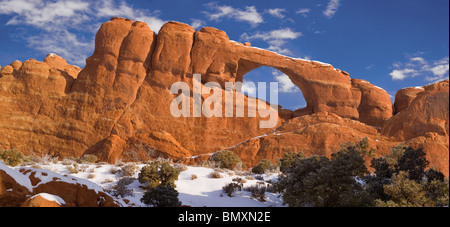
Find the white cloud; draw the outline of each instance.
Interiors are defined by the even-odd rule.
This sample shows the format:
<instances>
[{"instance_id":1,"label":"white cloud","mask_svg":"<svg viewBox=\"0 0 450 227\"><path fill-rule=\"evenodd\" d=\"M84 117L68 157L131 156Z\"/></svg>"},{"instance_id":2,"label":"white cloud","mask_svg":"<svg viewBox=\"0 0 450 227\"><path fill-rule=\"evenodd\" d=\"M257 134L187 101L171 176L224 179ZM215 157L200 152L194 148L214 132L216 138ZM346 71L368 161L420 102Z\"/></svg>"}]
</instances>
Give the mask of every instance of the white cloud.
<instances>
[{"instance_id":1,"label":"white cloud","mask_svg":"<svg viewBox=\"0 0 450 227\"><path fill-rule=\"evenodd\" d=\"M294 40L302 36L302 32L297 32L293 30L290 28L282 28L284 29L280 29L266 32L259 32L259 31L253 34L248 35L250 34L245 33L241 35L241 40L245 41L258 40L262 40L268 43L269 45L268 49L277 52L281 54L292 54L292 52L288 49L282 47L286 44L287 40Z\"/></svg>"},{"instance_id":2,"label":"white cloud","mask_svg":"<svg viewBox=\"0 0 450 227\"><path fill-rule=\"evenodd\" d=\"M288 76L278 71L274 70L273 69L272 74L277 82L279 83L279 92L282 93L295 93L300 91L300 89L294 84L292 82Z\"/></svg>"},{"instance_id":3,"label":"white cloud","mask_svg":"<svg viewBox=\"0 0 450 227\"><path fill-rule=\"evenodd\" d=\"M407 68L408 69L400 69L402 70L397 69L391 72L390 75L391 76L393 80L403 80L408 77L415 77L413 76L417 74L417 72L416 70Z\"/></svg>"},{"instance_id":4,"label":"white cloud","mask_svg":"<svg viewBox=\"0 0 450 227\"><path fill-rule=\"evenodd\" d=\"M340 0L330 0L325 11L323 11L323 13L327 18L331 18L337 13L338 9L340 6Z\"/></svg>"},{"instance_id":5,"label":"white cloud","mask_svg":"<svg viewBox=\"0 0 450 227\"><path fill-rule=\"evenodd\" d=\"M118 17L122 17L138 21L146 22L153 31L158 32L163 25L167 22L159 18L158 15L159 11L148 12L148 10L136 9L130 6L124 1L117 5L114 0L101 0L96 3L94 16L98 18Z\"/></svg>"},{"instance_id":6,"label":"white cloud","mask_svg":"<svg viewBox=\"0 0 450 227\"><path fill-rule=\"evenodd\" d=\"M301 8L303 9L299 9L296 13L298 14L302 14L301 15L306 18L307 16L308 18L308 16L311 11L311 9L307 8Z\"/></svg>"},{"instance_id":7,"label":"white cloud","mask_svg":"<svg viewBox=\"0 0 450 227\"><path fill-rule=\"evenodd\" d=\"M233 19L239 21L247 22L254 26L264 22L264 21L260 13L257 11L255 6L246 6L244 10L234 8L230 6L222 5L218 5L214 3L205 4L210 8L216 12L203 12L208 18L210 20L218 21L223 18Z\"/></svg>"},{"instance_id":8,"label":"white cloud","mask_svg":"<svg viewBox=\"0 0 450 227\"><path fill-rule=\"evenodd\" d=\"M278 18L283 19L286 17L284 16L286 15L282 14L287 12L286 9L279 8L276 8L272 9L268 9L267 12L268 13L273 16Z\"/></svg>"},{"instance_id":9,"label":"white cloud","mask_svg":"<svg viewBox=\"0 0 450 227\"><path fill-rule=\"evenodd\" d=\"M6 0L0 2L0 14L11 15L11 14L15 15L5 24L10 25L29 25L48 31L53 31L62 27L75 27L89 19L85 17L80 17L77 15L89 10L90 3L82 0L62 0L54 2L45 2L41 0L30 0L26 1L22 0Z\"/></svg>"},{"instance_id":10,"label":"white cloud","mask_svg":"<svg viewBox=\"0 0 450 227\"><path fill-rule=\"evenodd\" d=\"M241 93L246 94L249 96L254 97L256 97L256 84L254 82L247 80L244 79L243 84L241 89Z\"/></svg>"},{"instance_id":11,"label":"white cloud","mask_svg":"<svg viewBox=\"0 0 450 227\"><path fill-rule=\"evenodd\" d=\"M424 80L432 83L444 80L449 78L449 57L446 57L440 60L430 63L425 58L418 56L414 57L408 57L408 61L404 63L394 63L393 66L394 70L389 74L393 80L404 80L408 78L412 78L420 76L424 77Z\"/></svg>"},{"instance_id":12,"label":"white cloud","mask_svg":"<svg viewBox=\"0 0 450 227\"><path fill-rule=\"evenodd\" d=\"M199 19L191 19L192 22L191 25L194 29L198 29L203 27L207 24L205 22Z\"/></svg>"},{"instance_id":13,"label":"white cloud","mask_svg":"<svg viewBox=\"0 0 450 227\"><path fill-rule=\"evenodd\" d=\"M147 10L139 9L135 8L123 1L119 3L115 0L101 0L97 1L85 0L56 0L52 1L38 0L0 0L0 15L10 15L11 17L5 24L11 26L29 26L34 29L32 35L26 34L22 37L29 47L39 51L45 54L50 53L55 53L67 59L70 64L77 64L84 67L85 59L94 51L94 36L102 22L106 21L111 17L123 17L138 21L146 22L153 31L158 32L165 21L159 18L158 11L151 12Z\"/></svg>"}]
</instances>

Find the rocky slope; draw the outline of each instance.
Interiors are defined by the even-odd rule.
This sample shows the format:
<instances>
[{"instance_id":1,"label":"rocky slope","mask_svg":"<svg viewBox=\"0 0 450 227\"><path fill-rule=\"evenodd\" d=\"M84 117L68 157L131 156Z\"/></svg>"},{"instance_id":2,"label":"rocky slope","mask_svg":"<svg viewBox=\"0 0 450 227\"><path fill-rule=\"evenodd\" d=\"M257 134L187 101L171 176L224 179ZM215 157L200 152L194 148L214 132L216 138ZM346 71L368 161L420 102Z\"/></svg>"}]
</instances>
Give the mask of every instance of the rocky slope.
<instances>
[{"instance_id":1,"label":"rocky slope","mask_svg":"<svg viewBox=\"0 0 450 227\"><path fill-rule=\"evenodd\" d=\"M362 137L368 137L372 145L380 150L380 154L387 153L390 148L401 142L424 148L431 158L432 164L448 174L448 112L448 80L413 92L400 91L394 109L388 93L364 80L352 79L348 73L323 63L291 58L229 40L225 32L212 28L203 28L197 31L188 25L177 22L170 22L164 25L157 35L144 23L121 18L114 18L102 25L96 36L94 54L87 59L84 69L69 65L64 59L51 53L42 63L31 59L22 63L17 61L0 69L0 131L0 149L17 149L27 154L48 154L60 157L79 157L85 154L96 154L103 161L114 162L119 159L130 160L143 160L162 157L178 160L193 156L212 153L218 150L231 147L251 166L263 158L274 160L286 151L303 151L309 154L330 154L343 142L355 140ZM182 81L192 86L194 73L202 74L202 83L211 82L225 83L242 81L245 74L261 66L272 67L286 74L301 90L307 103L306 108L297 111L281 110L277 127L270 129L259 128L259 122L264 117L222 118L215 117L175 118L170 115L170 103L176 96L169 92L173 83ZM246 97L244 107L251 105L250 98ZM210 95L202 95L203 100Z\"/></svg>"}]
</instances>

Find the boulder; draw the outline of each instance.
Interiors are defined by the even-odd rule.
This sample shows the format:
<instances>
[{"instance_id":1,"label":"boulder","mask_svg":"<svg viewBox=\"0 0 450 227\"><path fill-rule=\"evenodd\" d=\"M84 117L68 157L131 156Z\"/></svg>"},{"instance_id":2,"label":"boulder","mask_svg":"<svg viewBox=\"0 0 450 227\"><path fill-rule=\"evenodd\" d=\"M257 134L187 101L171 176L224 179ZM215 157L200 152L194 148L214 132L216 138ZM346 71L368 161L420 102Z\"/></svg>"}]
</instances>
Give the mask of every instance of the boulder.
<instances>
[{"instance_id":1,"label":"boulder","mask_svg":"<svg viewBox=\"0 0 450 227\"><path fill-rule=\"evenodd\" d=\"M23 204L22 202L21 207L61 207L65 205L65 201L59 197L57 196L45 193L41 193L28 198Z\"/></svg>"}]
</instances>

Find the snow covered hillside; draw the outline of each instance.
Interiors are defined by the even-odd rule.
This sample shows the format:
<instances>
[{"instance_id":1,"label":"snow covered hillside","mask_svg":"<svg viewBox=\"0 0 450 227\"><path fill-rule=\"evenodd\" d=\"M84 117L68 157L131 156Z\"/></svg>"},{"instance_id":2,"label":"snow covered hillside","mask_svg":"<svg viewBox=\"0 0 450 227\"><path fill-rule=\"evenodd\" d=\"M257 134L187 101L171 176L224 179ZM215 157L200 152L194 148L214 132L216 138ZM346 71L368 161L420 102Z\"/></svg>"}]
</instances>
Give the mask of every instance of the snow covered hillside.
<instances>
[{"instance_id":1,"label":"snow covered hillside","mask_svg":"<svg viewBox=\"0 0 450 227\"><path fill-rule=\"evenodd\" d=\"M201 207L282 207L282 199L277 194L266 192L266 197L264 203L252 197L250 192L244 190L238 191L230 197L222 191L222 187L235 181L232 180L238 178L244 179L243 188L259 185L270 186L270 182L274 182L277 178L277 174L254 175L249 172L236 171L199 167L182 166L182 170L176 182L176 189L179 193L179 199L184 206ZM133 170L128 174L132 178L131 183L126 186L131 193L125 197L117 196L115 197L121 201L123 206L141 207L147 206L140 201L146 190L142 187L146 185L140 183L137 178L141 168L146 164L138 164L130 163L118 165L102 164L78 164L59 162L49 162L45 164L35 164L25 167L43 169L48 170L63 175L68 175L83 179L94 183L102 188L114 196L113 190L119 181L124 175L120 170L127 166ZM211 178L211 173L220 174L219 178ZM14 167L17 170L24 168L24 166Z\"/></svg>"}]
</instances>

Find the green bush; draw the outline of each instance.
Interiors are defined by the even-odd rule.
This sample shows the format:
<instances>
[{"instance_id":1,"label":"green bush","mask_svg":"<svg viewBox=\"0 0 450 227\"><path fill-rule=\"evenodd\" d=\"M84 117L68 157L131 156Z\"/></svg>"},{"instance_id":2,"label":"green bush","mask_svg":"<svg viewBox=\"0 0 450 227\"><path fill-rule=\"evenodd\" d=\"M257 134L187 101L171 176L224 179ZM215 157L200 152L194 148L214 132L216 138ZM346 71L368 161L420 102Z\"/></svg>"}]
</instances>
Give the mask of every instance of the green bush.
<instances>
[{"instance_id":1,"label":"green bush","mask_svg":"<svg viewBox=\"0 0 450 227\"><path fill-rule=\"evenodd\" d=\"M376 206L391 207L399 207L448 206L449 202L448 182L443 173L433 168L426 170L429 164L425 154L422 149L415 149L401 145L392 149L389 155L377 159L373 159L371 167L375 170L373 175L369 175L365 177L366 186L367 190L376 201Z\"/></svg>"},{"instance_id":2,"label":"green bush","mask_svg":"<svg viewBox=\"0 0 450 227\"><path fill-rule=\"evenodd\" d=\"M286 167L275 186L276 191L280 192L285 203L290 206L297 207L311 206L318 207L348 207L365 206L370 205L371 200L360 183L355 179L361 179L364 175L369 173L365 163L364 156L368 147L361 144L347 144L339 151L333 154L331 160L325 157L317 156L296 160Z\"/></svg>"},{"instance_id":3,"label":"green bush","mask_svg":"<svg viewBox=\"0 0 450 227\"><path fill-rule=\"evenodd\" d=\"M169 161L162 161L158 160L153 162L146 166L142 168L139 174L139 179L138 177L140 183L148 183L149 187L151 188L155 187L159 185L170 186L176 188L175 182L178 178L180 171L170 165Z\"/></svg>"},{"instance_id":4,"label":"green bush","mask_svg":"<svg viewBox=\"0 0 450 227\"><path fill-rule=\"evenodd\" d=\"M84 155L80 160L80 162L85 163L96 163L98 161L98 157L96 155L88 154L89 155Z\"/></svg>"},{"instance_id":5,"label":"green bush","mask_svg":"<svg viewBox=\"0 0 450 227\"><path fill-rule=\"evenodd\" d=\"M267 160L262 160L259 164L252 169L252 172L256 174L263 174L267 171L272 171L277 168L276 167L271 161Z\"/></svg>"},{"instance_id":6,"label":"green bush","mask_svg":"<svg viewBox=\"0 0 450 227\"><path fill-rule=\"evenodd\" d=\"M390 200L386 201L376 200L376 206L379 207L431 207L436 205L427 197L426 188L421 184L413 180L409 179L410 175L406 172L401 171L393 176L391 184L384 186L385 193L390 196Z\"/></svg>"},{"instance_id":7,"label":"green bush","mask_svg":"<svg viewBox=\"0 0 450 227\"><path fill-rule=\"evenodd\" d=\"M240 158L231 151L227 150L223 150L216 153L212 156L211 160L217 164L219 168L231 169L231 170L236 168L239 164L242 164L242 162Z\"/></svg>"},{"instance_id":8,"label":"green bush","mask_svg":"<svg viewBox=\"0 0 450 227\"><path fill-rule=\"evenodd\" d=\"M293 167L294 163L307 157L306 156L304 153L300 152L300 153L289 152L284 154L283 158L279 160L280 171L284 172L288 170L289 168Z\"/></svg>"},{"instance_id":9,"label":"green bush","mask_svg":"<svg viewBox=\"0 0 450 227\"><path fill-rule=\"evenodd\" d=\"M144 204L149 205L156 207L180 207L181 203L178 198L179 193L175 190L175 188L169 185L159 185L147 191L141 199L141 200Z\"/></svg>"},{"instance_id":10,"label":"green bush","mask_svg":"<svg viewBox=\"0 0 450 227\"><path fill-rule=\"evenodd\" d=\"M13 167L22 164L24 161L24 155L20 152L14 149L10 150L6 150L0 151L0 160L2 160L5 164Z\"/></svg>"}]
</instances>

